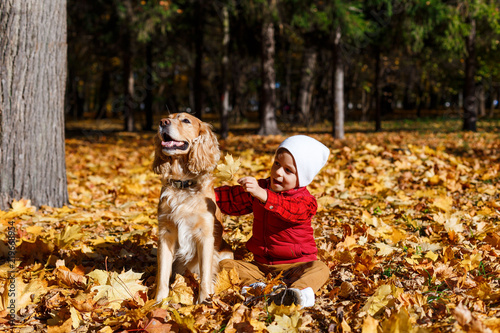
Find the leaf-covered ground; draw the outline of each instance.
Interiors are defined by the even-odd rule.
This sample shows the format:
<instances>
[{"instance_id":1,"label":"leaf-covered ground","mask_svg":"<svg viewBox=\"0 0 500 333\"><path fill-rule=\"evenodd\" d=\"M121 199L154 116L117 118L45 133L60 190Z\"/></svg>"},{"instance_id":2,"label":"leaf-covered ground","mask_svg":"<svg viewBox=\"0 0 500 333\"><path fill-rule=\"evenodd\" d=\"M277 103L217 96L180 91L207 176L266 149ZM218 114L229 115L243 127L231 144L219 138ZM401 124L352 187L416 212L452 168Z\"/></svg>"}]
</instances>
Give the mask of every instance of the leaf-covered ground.
<instances>
[{"instance_id":1,"label":"leaf-covered ground","mask_svg":"<svg viewBox=\"0 0 500 333\"><path fill-rule=\"evenodd\" d=\"M331 269L330 281L317 293L316 306L306 309L268 306L264 297L253 297L246 303L233 272L219 276L216 293L207 304L193 305L197 289L195 277L188 275L176 278L169 301L157 306L152 300L156 267L156 207L160 191L159 177L151 172L153 134L121 134L69 138L66 142L70 205L62 208L42 207L36 210L23 200L15 203L9 212L0 212L2 266L0 270L2 300L0 316L0 330L19 332L111 332L115 331L150 332L500 332L500 136L494 132L472 133L432 133L424 131L391 131L380 133L348 133L344 141L336 141L326 134L310 134L332 148L329 162L309 188L318 199L321 208L313 221L320 257ZM241 164L236 176L251 175L266 178L274 150L284 137L262 137L242 134L220 142L222 152L240 158ZM251 231L251 216L225 218L226 238L233 247L237 258L251 258L243 246ZM11 226L15 227L16 253L15 288L11 288L8 235ZM15 327L9 324L9 303L14 298L16 308ZM8 295L13 290L16 298Z\"/></svg>"}]
</instances>

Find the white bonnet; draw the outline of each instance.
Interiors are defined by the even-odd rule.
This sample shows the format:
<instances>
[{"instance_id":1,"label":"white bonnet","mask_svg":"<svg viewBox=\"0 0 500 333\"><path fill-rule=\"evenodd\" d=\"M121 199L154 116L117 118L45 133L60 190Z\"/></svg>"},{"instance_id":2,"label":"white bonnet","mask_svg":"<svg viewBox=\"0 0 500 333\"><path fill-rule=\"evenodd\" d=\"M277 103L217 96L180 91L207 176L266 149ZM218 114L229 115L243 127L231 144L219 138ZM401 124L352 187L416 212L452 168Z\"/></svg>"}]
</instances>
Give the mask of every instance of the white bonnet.
<instances>
[{"instance_id":1,"label":"white bonnet","mask_svg":"<svg viewBox=\"0 0 500 333\"><path fill-rule=\"evenodd\" d=\"M327 162L330 151L324 144L311 137L303 135L296 135L288 138L283 141L277 149L284 148L290 152L294 159L297 169L297 174L299 183L299 187L303 187L309 185L317 174Z\"/></svg>"}]
</instances>

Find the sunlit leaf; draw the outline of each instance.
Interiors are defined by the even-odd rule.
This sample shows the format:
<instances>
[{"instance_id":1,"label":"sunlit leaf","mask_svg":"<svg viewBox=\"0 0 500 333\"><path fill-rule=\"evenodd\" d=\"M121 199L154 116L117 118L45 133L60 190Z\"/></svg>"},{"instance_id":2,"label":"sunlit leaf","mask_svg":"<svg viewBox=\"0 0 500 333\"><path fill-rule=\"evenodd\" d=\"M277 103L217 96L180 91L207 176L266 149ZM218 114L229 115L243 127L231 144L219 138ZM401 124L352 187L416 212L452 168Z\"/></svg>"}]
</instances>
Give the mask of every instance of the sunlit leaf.
<instances>
[{"instance_id":1,"label":"sunlit leaf","mask_svg":"<svg viewBox=\"0 0 500 333\"><path fill-rule=\"evenodd\" d=\"M239 170L241 163L239 158L236 160L233 159L232 155L228 154L226 154L224 158L224 163L218 165L217 167L218 173L217 171L216 176L222 180L226 181L231 180L238 170Z\"/></svg>"}]
</instances>

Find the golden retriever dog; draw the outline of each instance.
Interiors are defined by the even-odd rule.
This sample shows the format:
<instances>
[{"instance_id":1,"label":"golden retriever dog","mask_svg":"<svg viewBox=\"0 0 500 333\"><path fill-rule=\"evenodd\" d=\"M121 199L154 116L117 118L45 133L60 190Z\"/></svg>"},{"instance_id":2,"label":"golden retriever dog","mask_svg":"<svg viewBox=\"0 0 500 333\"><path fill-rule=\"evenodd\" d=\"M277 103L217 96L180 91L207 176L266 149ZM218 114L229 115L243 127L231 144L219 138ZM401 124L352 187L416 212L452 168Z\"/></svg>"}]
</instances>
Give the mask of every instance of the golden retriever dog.
<instances>
[{"instance_id":1,"label":"golden retriever dog","mask_svg":"<svg viewBox=\"0 0 500 333\"><path fill-rule=\"evenodd\" d=\"M200 281L198 303L203 302L213 291L215 277L220 260L234 258L230 247L222 238L223 229L221 221L222 216L215 200L212 172L216 166L220 156L217 138L212 131L210 125L186 113L177 113L161 119L158 132L154 139L155 151L153 170L162 177L162 186L158 209L158 219L159 235L157 260L158 270L156 281L157 289L155 298L158 302L169 296L170 279L177 273L182 274L187 270L199 275Z\"/></svg>"}]
</instances>

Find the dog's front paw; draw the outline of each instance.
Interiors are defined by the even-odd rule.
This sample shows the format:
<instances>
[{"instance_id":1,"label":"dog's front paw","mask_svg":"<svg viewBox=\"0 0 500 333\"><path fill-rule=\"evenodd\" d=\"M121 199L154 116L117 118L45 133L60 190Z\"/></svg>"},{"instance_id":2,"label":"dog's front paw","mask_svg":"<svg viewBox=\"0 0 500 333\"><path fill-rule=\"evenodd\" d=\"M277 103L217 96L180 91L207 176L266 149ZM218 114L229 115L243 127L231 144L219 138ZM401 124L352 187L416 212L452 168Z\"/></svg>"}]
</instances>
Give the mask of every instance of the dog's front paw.
<instances>
[{"instance_id":1,"label":"dog's front paw","mask_svg":"<svg viewBox=\"0 0 500 333\"><path fill-rule=\"evenodd\" d=\"M206 301L209 300L210 296L208 293L206 293L200 292L199 296L198 297L197 304L201 304Z\"/></svg>"},{"instance_id":2,"label":"dog's front paw","mask_svg":"<svg viewBox=\"0 0 500 333\"><path fill-rule=\"evenodd\" d=\"M156 302L158 303L162 302L163 299L169 296L169 290L161 289L163 290L158 290L155 297Z\"/></svg>"}]
</instances>

